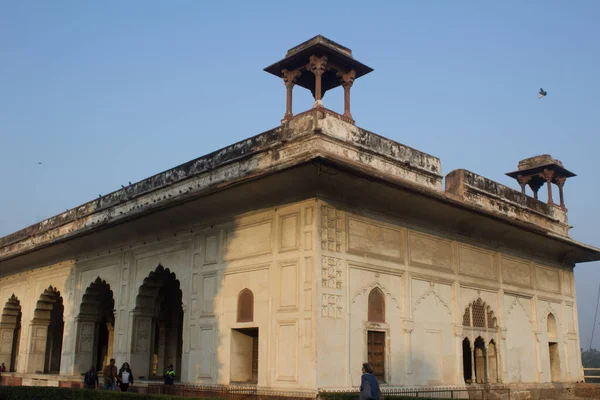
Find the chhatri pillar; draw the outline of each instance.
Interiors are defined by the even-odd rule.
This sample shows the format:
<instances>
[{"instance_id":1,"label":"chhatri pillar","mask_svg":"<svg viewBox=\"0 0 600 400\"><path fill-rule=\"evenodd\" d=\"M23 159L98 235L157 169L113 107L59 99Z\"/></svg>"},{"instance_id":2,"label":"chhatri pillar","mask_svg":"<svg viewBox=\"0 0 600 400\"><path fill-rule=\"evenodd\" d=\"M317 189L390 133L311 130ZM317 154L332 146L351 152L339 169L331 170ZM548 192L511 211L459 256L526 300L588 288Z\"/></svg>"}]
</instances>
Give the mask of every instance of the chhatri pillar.
<instances>
[{"instance_id":1,"label":"chhatri pillar","mask_svg":"<svg viewBox=\"0 0 600 400\"><path fill-rule=\"evenodd\" d=\"M371 68L359 62L353 58L351 50L332 41L319 35L289 50L284 59L266 68L265 71L282 78L286 88L286 111L282 123L293 119L292 102L293 88L297 85L311 91L314 99L313 109L324 109L322 98L327 91L342 85L344 92L344 113L339 115L350 122L354 122L350 109L350 89L356 79L371 72Z\"/></svg>"},{"instance_id":2,"label":"chhatri pillar","mask_svg":"<svg viewBox=\"0 0 600 400\"><path fill-rule=\"evenodd\" d=\"M547 186L548 205L557 206L553 197L552 190L552 184L558 185L559 193L559 207L566 210L563 188L567 178L576 176L575 174L565 169L560 161L551 157L550 155L541 155L522 160L519 162L517 171L505 174L517 180L521 188L522 193L526 194L526 186L530 187L533 193L533 198L538 199L538 192L541 187L545 185Z\"/></svg>"}]
</instances>

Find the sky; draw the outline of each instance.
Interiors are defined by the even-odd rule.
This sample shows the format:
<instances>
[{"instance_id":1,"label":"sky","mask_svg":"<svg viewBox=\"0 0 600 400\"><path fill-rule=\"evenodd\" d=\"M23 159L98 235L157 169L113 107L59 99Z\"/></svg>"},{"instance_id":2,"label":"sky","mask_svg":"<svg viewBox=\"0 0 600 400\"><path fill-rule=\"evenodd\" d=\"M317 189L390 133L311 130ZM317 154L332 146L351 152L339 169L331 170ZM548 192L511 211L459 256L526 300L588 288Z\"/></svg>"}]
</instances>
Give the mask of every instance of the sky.
<instances>
[{"instance_id":1,"label":"sky","mask_svg":"<svg viewBox=\"0 0 600 400\"><path fill-rule=\"evenodd\" d=\"M600 247L596 231L600 221L600 185L596 177L600 119L598 66L600 62L600 2L596 1L342 1L315 2L247 1L67 1L54 2L5 0L0 3L0 237L136 181L277 126L285 111L285 88L281 80L261 70L284 57L287 50L319 33L352 49L355 58L375 69L372 73L357 80L352 89L352 113L359 126L440 158L444 174L461 167L518 189L518 185L503 173L516 170L519 159L549 153L578 175L564 186L572 238ZM579 264L575 271L582 348L589 346L600 279L600 263ZM343 95L340 87L324 96L325 107L343 112ZM294 93L294 112L311 107L310 93L297 87ZM600 326L594 336L593 347L600 348ZM542 86L549 94L539 101L537 93Z\"/></svg>"}]
</instances>

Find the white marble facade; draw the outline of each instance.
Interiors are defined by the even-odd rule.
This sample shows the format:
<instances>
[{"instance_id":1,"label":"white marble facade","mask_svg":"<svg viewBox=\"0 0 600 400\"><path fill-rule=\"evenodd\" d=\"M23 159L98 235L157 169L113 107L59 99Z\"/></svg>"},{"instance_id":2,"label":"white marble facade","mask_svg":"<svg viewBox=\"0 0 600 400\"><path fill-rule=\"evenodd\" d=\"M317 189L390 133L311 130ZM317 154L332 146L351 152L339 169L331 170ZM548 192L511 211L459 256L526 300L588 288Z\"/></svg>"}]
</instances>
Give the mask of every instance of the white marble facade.
<instances>
[{"instance_id":1,"label":"white marble facade","mask_svg":"<svg viewBox=\"0 0 600 400\"><path fill-rule=\"evenodd\" d=\"M7 304L2 315L0 358L8 367L13 353L18 352L12 363L20 374L47 370L47 328L58 294L64 305L64 329L59 374L75 377L99 357L99 342L111 341L101 355L113 355L118 364L129 360L136 377L157 374L170 362L177 363L182 381L203 384L251 383L266 388L314 391L320 388L345 388L360 385L360 364L371 358L368 342L373 339L385 383L390 386L439 385L462 385L467 379L504 383L570 381L582 380L572 268L548 264L525 255L515 256L420 229L386 217L368 215L315 199L242 215L224 222L194 223L184 228L165 230L163 236L97 252L53 265L32 265L32 270L0 279L0 296ZM102 335L97 328L100 313L113 307L115 312L101 321L110 323ZM176 312L178 289L181 295L183 323ZM240 310L240 302L254 303L250 310ZM373 307L379 307L370 318L370 294ZM464 345L471 355L465 366ZM108 293L112 290L112 299L97 293ZM96 281L96 289L85 291ZM159 327L156 319L167 321ZM238 301L244 289L247 296ZM19 317L21 328L15 330Z\"/></svg>"}]
</instances>

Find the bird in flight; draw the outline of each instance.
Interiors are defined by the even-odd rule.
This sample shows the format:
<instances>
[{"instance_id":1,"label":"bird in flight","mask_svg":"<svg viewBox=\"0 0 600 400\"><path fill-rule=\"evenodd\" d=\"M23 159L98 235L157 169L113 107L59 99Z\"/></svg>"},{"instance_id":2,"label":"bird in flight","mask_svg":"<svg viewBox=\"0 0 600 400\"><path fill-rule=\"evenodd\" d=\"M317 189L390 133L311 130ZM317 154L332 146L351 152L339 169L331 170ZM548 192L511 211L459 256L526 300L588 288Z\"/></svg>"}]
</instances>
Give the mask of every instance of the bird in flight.
<instances>
[{"instance_id":1,"label":"bird in flight","mask_svg":"<svg viewBox=\"0 0 600 400\"><path fill-rule=\"evenodd\" d=\"M546 96L547 94L547 92L542 89L544 88L540 88L539 94L538 95L538 99L542 99L541 98Z\"/></svg>"},{"instance_id":2,"label":"bird in flight","mask_svg":"<svg viewBox=\"0 0 600 400\"><path fill-rule=\"evenodd\" d=\"M38 165L41 165L43 163L41 162L37 162Z\"/></svg>"}]
</instances>

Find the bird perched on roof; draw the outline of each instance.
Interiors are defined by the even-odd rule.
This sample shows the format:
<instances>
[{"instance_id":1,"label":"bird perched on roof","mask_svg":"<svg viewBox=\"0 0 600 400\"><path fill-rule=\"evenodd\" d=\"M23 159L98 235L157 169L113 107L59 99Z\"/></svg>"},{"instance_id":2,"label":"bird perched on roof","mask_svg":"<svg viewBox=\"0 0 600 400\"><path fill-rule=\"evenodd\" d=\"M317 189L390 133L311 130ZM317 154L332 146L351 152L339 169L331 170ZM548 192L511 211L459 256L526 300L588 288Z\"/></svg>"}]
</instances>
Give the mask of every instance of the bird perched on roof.
<instances>
[{"instance_id":1,"label":"bird perched on roof","mask_svg":"<svg viewBox=\"0 0 600 400\"><path fill-rule=\"evenodd\" d=\"M538 99L542 99L541 98L546 96L547 94L547 92L542 89L544 88L540 88L539 94L538 95Z\"/></svg>"}]
</instances>

